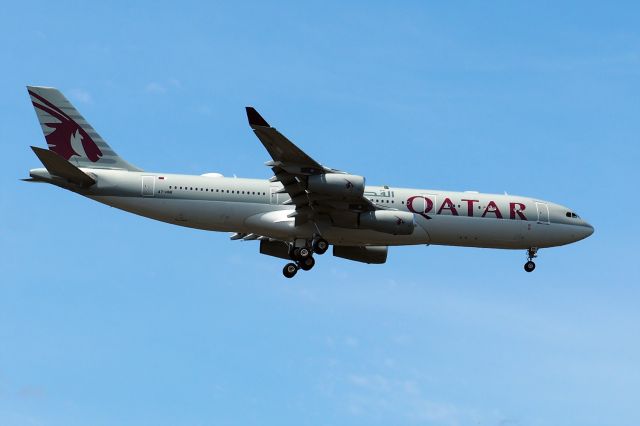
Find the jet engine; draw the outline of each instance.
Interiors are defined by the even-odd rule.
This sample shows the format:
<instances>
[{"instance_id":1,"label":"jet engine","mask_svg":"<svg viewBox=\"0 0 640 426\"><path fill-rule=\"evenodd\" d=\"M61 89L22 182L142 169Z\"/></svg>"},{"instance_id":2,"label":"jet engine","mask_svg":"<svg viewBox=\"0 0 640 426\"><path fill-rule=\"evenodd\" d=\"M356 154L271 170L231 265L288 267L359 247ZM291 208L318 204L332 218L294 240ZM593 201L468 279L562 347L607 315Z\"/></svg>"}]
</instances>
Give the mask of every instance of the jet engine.
<instances>
[{"instance_id":1,"label":"jet engine","mask_svg":"<svg viewBox=\"0 0 640 426\"><path fill-rule=\"evenodd\" d=\"M377 211L372 211L361 213L359 217L359 228L369 229L385 233L396 235L408 235L412 234L415 226L414 217L413 213L400 211L386 210L375 210Z\"/></svg>"},{"instance_id":2,"label":"jet engine","mask_svg":"<svg viewBox=\"0 0 640 426\"><path fill-rule=\"evenodd\" d=\"M362 197L364 193L365 183L365 178L361 176L346 174L329 173L325 174L309 176L307 190L320 194L335 196L345 199L349 199Z\"/></svg>"}]
</instances>

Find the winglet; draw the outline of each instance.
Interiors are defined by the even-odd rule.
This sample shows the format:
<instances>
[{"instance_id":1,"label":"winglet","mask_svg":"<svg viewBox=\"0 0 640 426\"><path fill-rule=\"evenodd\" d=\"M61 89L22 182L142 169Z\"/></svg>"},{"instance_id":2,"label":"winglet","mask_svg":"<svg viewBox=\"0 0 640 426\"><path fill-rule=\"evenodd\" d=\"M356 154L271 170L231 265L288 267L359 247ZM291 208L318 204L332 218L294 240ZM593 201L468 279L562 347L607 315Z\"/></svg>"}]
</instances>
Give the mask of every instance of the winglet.
<instances>
[{"instance_id":1,"label":"winglet","mask_svg":"<svg viewBox=\"0 0 640 426\"><path fill-rule=\"evenodd\" d=\"M252 107L248 106L246 109L247 116L250 126L269 127L271 127L261 115Z\"/></svg>"}]
</instances>

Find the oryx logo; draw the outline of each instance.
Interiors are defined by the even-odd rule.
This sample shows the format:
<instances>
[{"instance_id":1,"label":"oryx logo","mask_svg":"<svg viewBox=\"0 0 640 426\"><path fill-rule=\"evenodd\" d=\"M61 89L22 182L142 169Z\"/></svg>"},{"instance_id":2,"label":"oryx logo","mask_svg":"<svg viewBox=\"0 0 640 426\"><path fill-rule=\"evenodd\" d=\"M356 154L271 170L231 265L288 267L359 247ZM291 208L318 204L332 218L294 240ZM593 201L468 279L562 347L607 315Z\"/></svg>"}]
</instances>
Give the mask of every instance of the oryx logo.
<instances>
[{"instance_id":1,"label":"oryx logo","mask_svg":"<svg viewBox=\"0 0 640 426\"><path fill-rule=\"evenodd\" d=\"M46 113L53 118L59 121L45 122L43 119L43 124L54 130L45 136L48 145L50 150L55 152L67 160L75 155L83 158L87 158L93 162L97 162L103 155L99 148L83 128L79 125L68 115L59 108L41 96L29 90L34 107Z\"/></svg>"},{"instance_id":2,"label":"oryx logo","mask_svg":"<svg viewBox=\"0 0 640 426\"><path fill-rule=\"evenodd\" d=\"M397 225L401 225L405 223L405 221L401 218L397 216L396 217L397 221L396 222Z\"/></svg>"},{"instance_id":3,"label":"oryx logo","mask_svg":"<svg viewBox=\"0 0 640 426\"><path fill-rule=\"evenodd\" d=\"M347 179L345 179L346 183L346 189L350 189L349 190L353 188L354 186L352 182Z\"/></svg>"}]
</instances>

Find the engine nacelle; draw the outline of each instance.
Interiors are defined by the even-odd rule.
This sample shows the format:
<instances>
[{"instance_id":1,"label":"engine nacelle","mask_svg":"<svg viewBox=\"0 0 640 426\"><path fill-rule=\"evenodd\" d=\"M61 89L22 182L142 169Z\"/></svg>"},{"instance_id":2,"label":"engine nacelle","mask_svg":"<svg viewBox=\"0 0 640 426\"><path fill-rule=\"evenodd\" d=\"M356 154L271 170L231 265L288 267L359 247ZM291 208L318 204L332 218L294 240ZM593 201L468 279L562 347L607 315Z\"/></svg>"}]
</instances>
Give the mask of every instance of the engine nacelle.
<instances>
[{"instance_id":1,"label":"engine nacelle","mask_svg":"<svg viewBox=\"0 0 640 426\"><path fill-rule=\"evenodd\" d=\"M365 178L361 176L347 174L329 173L330 174L313 175L308 177L308 191L315 192L321 194L335 196L345 199L359 198L363 196L365 187Z\"/></svg>"},{"instance_id":2,"label":"engine nacelle","mask_svg":"<svg viewBox=\"0 0 640 426\"><path fill-rule=\"evenodd\" d=\"M374 211L366 212L360 214L359 219L359 228L369 229L385 233L396 235L409 235L413 233L415 227L414 214L409 212L384 210L378 210Z\"/></svg>"}]
</instances>

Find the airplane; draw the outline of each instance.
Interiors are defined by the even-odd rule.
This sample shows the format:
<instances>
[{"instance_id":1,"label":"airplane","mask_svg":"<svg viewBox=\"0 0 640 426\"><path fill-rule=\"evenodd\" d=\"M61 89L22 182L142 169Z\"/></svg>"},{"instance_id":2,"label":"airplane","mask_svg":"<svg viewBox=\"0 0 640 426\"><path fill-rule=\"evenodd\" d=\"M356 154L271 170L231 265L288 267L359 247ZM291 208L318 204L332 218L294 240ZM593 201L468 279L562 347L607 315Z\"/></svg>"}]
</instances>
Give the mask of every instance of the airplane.
<instances>
[{"instance_id":1,"label":"airplane","mask_svg":"<svg viewBox=\"0 0 640 426\"><path fill-rule=\"evenodd\" d=\"M249 125L272 159L265 164L274 172L270 179L229 178L217 173L205 173L198 176L145 171L124 160L110 147L61 92L54 88L26 86L49 148L31 147L45 168L30 169L27 181L48 183L118 209L175 225L211 231L232 232L231 240L259 241L259 253L288 260L282 274L291 279L299 270L308 271L315 265L315 255L322 255L333 245L333 256L370 264L386 263L389 246L422 245L438 245L525 250L527 260L524 266L525 272L532 272L539 249L569 244L590 236L595 229L571 209L545 200L505 194L488 194L471 191L459 192L366 185L364 177L324 166L308 155L267 122L253 107L245 107Z\"/></svg>"}]
</instances>

